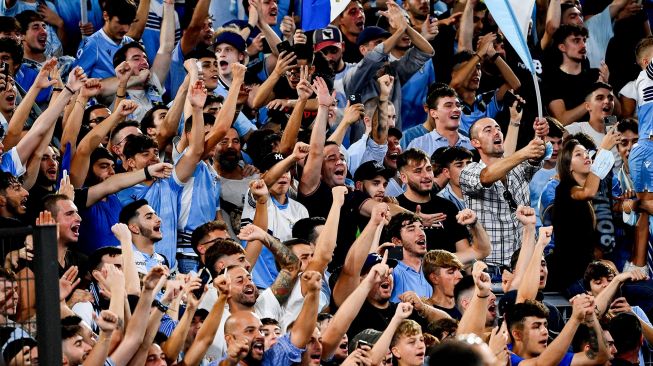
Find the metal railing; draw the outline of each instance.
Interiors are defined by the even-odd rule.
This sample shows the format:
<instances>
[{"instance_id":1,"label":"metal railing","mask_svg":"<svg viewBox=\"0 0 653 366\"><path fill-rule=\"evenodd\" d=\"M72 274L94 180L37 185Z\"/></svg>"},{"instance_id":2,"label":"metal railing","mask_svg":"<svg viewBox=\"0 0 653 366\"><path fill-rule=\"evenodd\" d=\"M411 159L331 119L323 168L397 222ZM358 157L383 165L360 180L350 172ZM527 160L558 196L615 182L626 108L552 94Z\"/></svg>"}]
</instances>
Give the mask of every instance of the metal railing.
<instances>
[{"instance_id":1,"label":"metal railing","mask_svg":"<svg viewBox=\"0 0 653 366\"><path fill-rule=\"evenodd\" d=\"M5 303L0 309L0 328L10 327L20 328L28 333L37 340L39 365L61 365L62 356L59 296L59 270L57 258L57 241L56 226L36 226L0 229L0 252L4 268L16 282L0 278L0 298L4 299ZM29 260L27 252L34 255Z\"/></svg>"}]
</instances>

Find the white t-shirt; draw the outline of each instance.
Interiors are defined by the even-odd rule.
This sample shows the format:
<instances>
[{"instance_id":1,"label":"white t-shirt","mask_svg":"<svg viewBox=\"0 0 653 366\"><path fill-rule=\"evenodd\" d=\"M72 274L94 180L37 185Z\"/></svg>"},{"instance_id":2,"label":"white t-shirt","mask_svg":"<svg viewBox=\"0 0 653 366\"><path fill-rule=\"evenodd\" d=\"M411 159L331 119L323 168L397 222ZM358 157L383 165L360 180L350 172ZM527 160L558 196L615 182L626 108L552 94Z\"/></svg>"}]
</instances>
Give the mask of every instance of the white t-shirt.
<instances>
[{"instance_id":1,"label":"white t-shirt","mask_svg":"<svg viewBox=\"0 0 653 366\"><path fill-rule=\"evenodd\" d=\"M260 293L254 306L254 313L260 318L272 318L278 321L282 319L283 312L279 303L269 287ZM213 360L219 360L225 354L227 349L224 332L224 325L227 319L231 315L227 305L225 305L225 309L222 316L221 321L213 341L205 356ZM208 290L199 306L199 309L204 309L210 312L218 297L217 289L210 284Z\"/></svg>"},{"instance_id":2,"label":"white t-shirt","mask_svg":"<svg viewBox=\"0 0 653 366\"><path fill-rule=\"evenodd\" d=\"M569 134L575 134L581 132L586 134L591 137L592 141L596 144L597 148L601 143L606 134L597 131L587 122L575 122L565 126L565 128Z\"/></svg>"},{"instance_id":3,"label":"white t-shirt","mask_svg":"<svg viewBox=\"0 0 653 366\"><path fill-rule=\"evenodd\" d=\"M301 203L288 197L285 206L278 203L271 195L267 202L268 222L267 232L282 242L292 238L292 229L295 223L301 219L310 217L307 210ZM252 223L255 215L256 203L248 189L246 194L247 200L244 205L241 220L241 227Z\"/></svg>"},{"instance_id":4,"label":"white t-shirt","mask_svg":"<svg viewBox=\"0 0 653 366\"><path fill-rule=\"evenodd\" d=\"M281 319L279 319L282 332L286 332L287 327L294 321L295 321L301 310L304 303L304 297L301 292L301 280L297 279L289 297L282 307L283 315ZM324 281L328 281L329 276L327 273L324 279L323 277L323 285L320 294L318 309L318 313L329 304L330 299L329 294L324 292ZM301 275L301 272L298 276L298 279Z\"/></svg>"}]
</instances>

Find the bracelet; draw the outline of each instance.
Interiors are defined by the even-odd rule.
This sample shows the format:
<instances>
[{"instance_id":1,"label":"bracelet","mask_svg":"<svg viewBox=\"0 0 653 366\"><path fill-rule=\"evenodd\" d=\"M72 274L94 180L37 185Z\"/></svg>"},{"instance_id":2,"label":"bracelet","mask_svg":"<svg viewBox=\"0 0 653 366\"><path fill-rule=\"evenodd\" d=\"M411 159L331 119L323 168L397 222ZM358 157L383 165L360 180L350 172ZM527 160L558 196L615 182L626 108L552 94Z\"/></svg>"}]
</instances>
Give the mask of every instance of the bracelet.
<instances>
[{"instance_id":1,"label":"bracelet","mask_svg":"<svg viewBox=\"0 0 653 366\"><path fill-rule=\"evenodd\" d=\"M65 87L64 88L70 92L71 94L75 94L75 93L67 84L63 86Z\"/></svg>"},{"instance_id":2,"label":"bracelet","mask_svg":"<svg viewBox=\"0 0 653 366\"><path fill-rule=\"evenodd\" d=\"M484 61L483 60L483 57L481 56L477 53L475 53L474 56L478 57L480 62Z\"/></svg>"},{"instance_id":3,"label":"bracelet","mask_svg":"<svg viewBox=\"0 0 653 366\"><path fill-rule=\"evenodd\" d=\"M516 127L520 127L520 122L512 122L511 120L510 125Z\"/></svg>"},{"instance_id":4,"label":"bracelet","mask_svg":"<svg viewBox=\"0 0 653 366\"><path fill-rule=\"evenodd\" d=\"M126 94L122 95L120 95L116 94L116 98L125 98L126 96Z\"/></svg>"},{"instance_id":5,"label":"bracelet","mask_svg":"<svg viewBox=\"0 0 653 366\"><path fill-rule=\"evenodd\" d=\"M149 166L147 166L144 168L144 172L146 180L152 180L152 177L149 171Z\"/></svg>"},{"instance_id":6,"label":"bracelet","mask_svg":"<svg viewBox=\"0 0 653 366\"><path fill-rule=\"evenodd\" d=\"M496 54L492 56L489 60L492 62L496 62L497 58L501 55L498 53L499 52L495 53Z\"/></svg>"},{"instance_id":7,"label":"bracelet","mask_svg":"<svg viewBox=\"0 0 653 366\"><path fill-rule=\"evenodd\" d=\"M489 294L485 296L481 296L477 295L477 297L482 299L487 298L491 295Z\"/></svg>"},{"instance_id":8,"label":"bracelet","mask_svg":"<svg viewBox=\"0 0 653 366\"><path fill-rule=\"evenodd\" d=\"M389 101L386 99L387 100L383 100L379 99L380 104L381 103L385 103Z\"/></svg>"},{"instance_id":9,"label":"bracelet","mask_svg":"<svg viewBox=\"0 0 653 366\"><path fill-rule=\"evenodd\" d=\"M244 27L249 29L252 33L254 30L254 26L250 25L252 24L246 23Z\"/></svg>"},{"instance_id":10,"label":"bracelet","mask_svg":"<svg viewBox=\"0 0 653 366\"><path fill-rule=\"evenodd\" d=\"M165 313L168 311L169 307L170 306L164 305L161 301L157 300L155 300L152 302L152 306L157 308L158 309L163 313Z\"/></svg>"},{"instance_id":11,"label":"bracelet","mask_svg":"<svg viewBox=\"0 0 653 366\"><path fill-rule=\"evenodd\" d=\"M54 87L52 88L53 92L62 92L63 90L63 88L61 87Z\"/></svg>"}]
</instances>

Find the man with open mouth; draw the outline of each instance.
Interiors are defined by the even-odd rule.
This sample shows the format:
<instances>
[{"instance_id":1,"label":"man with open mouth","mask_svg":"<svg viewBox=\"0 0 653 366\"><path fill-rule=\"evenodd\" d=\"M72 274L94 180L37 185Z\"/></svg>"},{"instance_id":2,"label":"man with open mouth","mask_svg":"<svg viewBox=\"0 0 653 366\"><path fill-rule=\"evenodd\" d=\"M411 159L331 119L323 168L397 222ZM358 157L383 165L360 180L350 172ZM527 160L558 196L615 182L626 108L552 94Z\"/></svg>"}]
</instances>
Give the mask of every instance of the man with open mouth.
<instances>
[{"instance_id":1,"label":"man with open mouth","mask_svg":"<svg viewBox=\"0 0 653 366\"><path fill-rule=\"evenodd\" d=\"M163 234L161 230L161 220L154 210L145 199L140 199L125 206L120 213L120 222L127 225L131 233L134 250L134 260L139 274L145 275L154 267L158 265L169 265L167 259L156 251L155 244L163 239Z\"/></svg>"}]
</instances>

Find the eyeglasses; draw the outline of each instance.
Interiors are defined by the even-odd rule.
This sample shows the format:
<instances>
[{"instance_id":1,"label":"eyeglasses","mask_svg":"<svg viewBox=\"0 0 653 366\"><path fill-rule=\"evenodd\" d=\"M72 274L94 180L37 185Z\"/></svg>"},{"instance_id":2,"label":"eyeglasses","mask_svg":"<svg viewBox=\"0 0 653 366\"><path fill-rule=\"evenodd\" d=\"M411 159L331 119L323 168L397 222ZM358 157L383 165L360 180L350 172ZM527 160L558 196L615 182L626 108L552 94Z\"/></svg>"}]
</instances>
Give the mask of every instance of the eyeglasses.
<instances>
[{"instance_id":1,"label":"eyeglasses","mask_svg":"<svg viewBox=\"0 0 653 366\"><path fill-rule=\"evenodd\" d=\"M506 189L503 193L503 197L508 203L510 209L514 212L517 210L517 204L512 195L510 191Z\"/></svg>"},{"instance_id":2,"label":"eyeglasses","mask_svg":"<svg viewBox=\"0 0 653 366\"><path fill-rule=\"evenodd\" d=\"M107 118L106 116L102 116L89 120L89 124L99 124Z\"/></svg>"}]
</instances>

